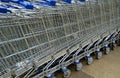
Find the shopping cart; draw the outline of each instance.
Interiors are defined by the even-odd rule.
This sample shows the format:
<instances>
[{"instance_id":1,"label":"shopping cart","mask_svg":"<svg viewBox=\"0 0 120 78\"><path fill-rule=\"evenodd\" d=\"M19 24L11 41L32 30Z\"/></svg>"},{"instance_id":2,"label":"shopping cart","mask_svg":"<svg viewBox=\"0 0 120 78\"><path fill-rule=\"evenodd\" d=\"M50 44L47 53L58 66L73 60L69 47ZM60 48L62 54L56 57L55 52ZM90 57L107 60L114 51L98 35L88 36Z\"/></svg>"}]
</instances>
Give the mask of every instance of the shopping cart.
<instances>
[{"instance_id":1,"label":"shopping cart","mask_svg":"<svg viewBox=\"0 0 120 78\"><path fill-rule=\"evenodd\" d=\"M20 76L29 77L27 78L32 77L38 78L46 76L53 73L58 70L61 69L65 69L67 68L65 67L74 62L72 61L68 63L65 61L72 53L72 58L66 61L68 61L79 56L75 56L81 51L77 51L78 49L95 42L100 39L101 39L101 37L97 38L98 36L102 36L102 38L109 35L113 34L113 33L118 31L119 26L120 10L119 12L120 7L118 3L119 3L119 0L97 0L97 2L88 1L83 4L79 3L68 4L64 3L64 2L57 6L53 7L54 6L50 7L45 6L41 8L38 8L32 11L26 12L22 12L20 11L21 16L18 15L13 13L7 14L1 14L0 21L0 70L2 78L7 77L22 77ZM82 56L75 60L75 61L84 57L90 57L90 54L94 51L90 52L85 50L84 52L80 53L80 54L84 53L84 56ZM91 64L92 60L87 63ZM56 60L59 63L55 64ZM42 70L38 72L37 71L38 69ZM53 68L57 69L55 70L51 69ZM10 73L8 74L6 76L6 73ZM75 54L74 56L73 58L73 54ZM77 47L73 47L76 46L77 44ZM76 51L77 52L73 53L75 51Z\"/></svg>"}]
</instances>

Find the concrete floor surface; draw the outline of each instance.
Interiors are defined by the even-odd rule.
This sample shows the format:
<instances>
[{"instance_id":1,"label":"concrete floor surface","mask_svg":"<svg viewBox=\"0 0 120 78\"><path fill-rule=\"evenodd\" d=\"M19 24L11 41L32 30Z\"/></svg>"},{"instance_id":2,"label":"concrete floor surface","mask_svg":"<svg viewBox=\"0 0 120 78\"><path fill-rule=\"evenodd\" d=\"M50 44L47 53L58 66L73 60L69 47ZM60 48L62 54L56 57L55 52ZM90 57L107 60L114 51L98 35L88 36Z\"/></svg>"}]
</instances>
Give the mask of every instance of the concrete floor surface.
<instances>
[{"instance_id":1,"label":"concrete floor surface","mask_svg":"<svg viewBox=\"0 0 120 78\"><path fill-rule=\"evenodd\" d=\"M74 70L74 67L72 66L69 67L71 71L71 77L69 78L120 78L120 47L116 47L113 52L112 50L110 53L110 54L107 55L103 54L103 56L100 60L94 59L94 61L92 65L87 65L83 63L84 66L83 66L82 70L78 72ZM61 73L57 73L57 78L62 78Z\"/></svg>"}]
</instances>

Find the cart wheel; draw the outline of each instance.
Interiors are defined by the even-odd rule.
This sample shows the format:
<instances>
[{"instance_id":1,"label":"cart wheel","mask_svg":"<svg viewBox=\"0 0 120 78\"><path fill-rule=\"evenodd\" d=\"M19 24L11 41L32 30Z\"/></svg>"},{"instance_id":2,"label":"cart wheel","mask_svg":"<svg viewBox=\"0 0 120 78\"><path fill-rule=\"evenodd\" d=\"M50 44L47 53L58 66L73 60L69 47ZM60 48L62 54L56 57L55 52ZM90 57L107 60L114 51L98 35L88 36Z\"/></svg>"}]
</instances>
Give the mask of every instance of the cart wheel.
<instances>
[{"instance_id":1,"label":"cart wheel","mask_svg":"<svg viewBox=\"0 0 120 78\"><path fill-rule=\"evenodd\" d=\"M117 45L115 41L113 41L110 45L111 50L115 50L114 49Z\"/></svg>"},{"instance_id":2,"label":"cart wheel","mask_svg":"<svg viewBox=\"0 0 120 78\"><path fill-rule=\"evenodd\" d=\"M71 71L65 67L63 67L62 70L63 74L63 78L69 78L71 74Z\"/></svg>"},{"instance_id":3,"label":"cart wheel","mask_svg":"<svg viewBox=\"0 0 120 78\"><path fill-rule=\"evenodd\" d=\"M69 70L66 71L68 72L64 72L64 78L69 78L71 74L71 71Z\"/></svg>"},{"instance_id":4,"label":"cart wheel","mask_svg":"<svg viewBox=\"0 0 120 78\"><path fill-rule=\"evenodd\" d=\"M96 58L99 59L103 58L102 57L102 52L97 52L96 54Z\"/></svg>"},{"instance_id":5,"label":"cart wheel","mask_svg":"<svg viewBox=\"0 0 120 78\"><path fill-rule=\"evenodd\" d=\"M93 63L93 58L89 56L87 59L87 64L90 65Z\"/></svg>"},{"instance_id":6,"label":"cart wheel","mask_svg":"<svg viewBox=\"0 0 120 78\"><path fill-rule=\"evenodd\" d=\"M81 62L77 61L75 63L75 70L77 71L81 70L83 66Z\"/></svg>"},{"instance_id":7,"label":"cart wheel","mask_svg":"<svg viewBox=\"0 0 120 78\"><path fill-rule=\"evenodd\" d=\"M110 48L108 46L105 50L105 54L109 54L110 52Z\"/></svg>"},{"instance_id":8,"label":"cart wheel","mask_svg":"<svg viewBox=\"0 0 120 78\"><path fill-rule=\"evenodd\" d=\"M109 47L110 47L111 50L115 50L114 49L112 42Z\"/></svg>"},{"instance_id":9,"label":"cart wheel","mask_svg":"<svg viewBox=\"0 0 120 78\"><path fill-rule=\"evenodd\" d=\"M116 41L113 41L113 46L114 48L117 47Z\"/></svg>"}]
</instances>

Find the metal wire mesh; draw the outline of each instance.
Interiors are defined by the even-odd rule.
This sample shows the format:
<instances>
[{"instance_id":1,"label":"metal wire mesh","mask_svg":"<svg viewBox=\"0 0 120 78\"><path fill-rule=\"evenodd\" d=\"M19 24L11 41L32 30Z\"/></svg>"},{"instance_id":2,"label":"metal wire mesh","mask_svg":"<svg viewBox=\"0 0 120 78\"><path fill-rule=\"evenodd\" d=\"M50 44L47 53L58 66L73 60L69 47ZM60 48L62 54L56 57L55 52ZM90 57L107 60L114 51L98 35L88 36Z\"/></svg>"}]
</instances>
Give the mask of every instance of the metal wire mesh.
<instances>
[{"instance_id":1,"label":"metal wire mesh","mask_svg":"<svg viewBox=\"0 0 120 78\"><path fill-rule=\"evenodd\" d=\"M97 34L113 27L116 25L119 25L120 11L119 0L98 0L98 3L94 3L90 1L86 2L83 6L83 4L74 4L66 5L64 4L60 6L58 6L54 8L47 8L45 7L40 10L36 10L34 13L26 14L23 13L23 16L29 16L27 17L21 17L15 16L15 18L10 15L8 15L12 17L9 17L5 16L0 18L0 71L8 71L8 69L19 68L32 62L39 59L39 60L50 54L58 52L58 51L70 46L81 41L89 36L97 35Z\"/></svg>"}]
</instances>

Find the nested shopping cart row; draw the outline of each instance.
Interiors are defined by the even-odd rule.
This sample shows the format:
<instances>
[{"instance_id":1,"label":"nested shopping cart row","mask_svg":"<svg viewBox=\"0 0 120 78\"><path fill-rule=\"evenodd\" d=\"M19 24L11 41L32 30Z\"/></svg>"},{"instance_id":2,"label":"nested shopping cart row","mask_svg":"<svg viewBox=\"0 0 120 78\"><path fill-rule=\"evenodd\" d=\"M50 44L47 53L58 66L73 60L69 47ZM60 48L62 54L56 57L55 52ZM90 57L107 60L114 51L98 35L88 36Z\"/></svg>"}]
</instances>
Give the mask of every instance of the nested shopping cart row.
<instances>
[{"instance_id":1,"label":"nested shopping cart row","mask_svg":"<svg viewBox=\"0 0 120 78\"><path fill-rule=\"evenodd\" d=\"M84 39L88 38L88 36L94 36L101 33L101 31L107 31L113 27L114 26L119 25L120 17L120 10L119 12L120 7L117 2L120 2L117 0L107 0L105 3L104 0L98 0L98 3L88 2L84 4L78 4L80 3L72 4L62 4L55 7L43 7L43 8L28 12L29 13L24 12L19 15L13 13L7 14L1 14L0 21L0 71L2 72L6 72L12 69L16 70L22 67L24 67L36 61L43 59L47 56L51 54L55 54L66 48L70 47L73 43L77 42L76 44L80 42Z\"/></svg>"}]
</instances>

